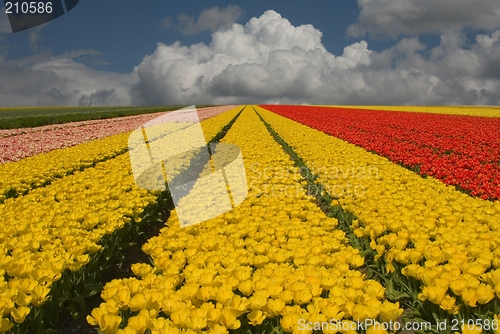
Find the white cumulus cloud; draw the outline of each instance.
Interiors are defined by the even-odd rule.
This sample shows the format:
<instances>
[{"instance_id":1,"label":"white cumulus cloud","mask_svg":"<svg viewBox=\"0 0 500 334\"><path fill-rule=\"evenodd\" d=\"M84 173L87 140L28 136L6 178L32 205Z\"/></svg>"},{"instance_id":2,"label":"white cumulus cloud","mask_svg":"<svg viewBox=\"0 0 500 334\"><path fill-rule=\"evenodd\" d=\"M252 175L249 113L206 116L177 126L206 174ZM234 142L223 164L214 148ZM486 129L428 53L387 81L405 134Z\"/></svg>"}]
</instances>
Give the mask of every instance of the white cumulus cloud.
<instances>
[{"instance_id":1,"label":"white cumulus cloud","mask_svg":"<svg viewBox=\"0 0 500 334\"><path fill-rule=\"evenodd\" d=\"M443 34L440 45L430 50L416 37L403 39L391 48L378 52L370 50L366 41L361 41L345 47L342 55L336 56L327 51L321 41L322 33L311 25L294 26L275 11L268 11L259 17L253 17L246 25L235 24L229 29L219 30L213 34L211 43L183 46L179 43L168 45L160 43L153 54L147 57L135 68L139 81L133 86L132 97L134 104L264 103L369 104L499 104L500 74L495 64L500 62L499 32L478 36L477 41L468 48L464 47L462 33L449 31ZM424 58L423 52L430 54Z\"/></svg>"},{"instance_id":2,"label":"white cumulus cloud","mask_svg":"<svg viewBox=\"0 0 500 334\"><path fill-rule=\"evenodd\" d=\"M425 33L437 33L441 34L450 31L459 31L466 26L491 31L500 28L500 1L496 0L418 0L357 0L360 11L358 21L349 27L348 33L353 36L359 37L369 34L374 37L380 37L387 36L395 38L401 35L414 36Z\"/></svg>"},{"instance_id":3,"label":"white cumulus cloud","mask_svg":"<svg viewBox=\"0 0 500 334\"><path fill-rule=\"evenodd\" d=\"M214 32L222 28L228 28L241 17L243 11L238 5L229 5L225 8L213 7L202 11L197 20L193 16L189 16L183 13L178 16L178 24L174 25L171 17L167 17L162 20L162 24L164 28L170 28L177 27L184 35L194 35L203 31L209 31Z\"/></svg>"},{"instance_id":4,"label":"white cumulus cloud","mask_svg":"<svg viewBox=\"0 0 500 334\"><path fill-rule=\"evenodd\" d=\"M271 10L258 17L254 17L245 25L235 24L229 29L220 30L214 33L210 45L198 44L183 47L178 43L167 45L160 43L153 54L146 57L136 69L139 80L133 91L134 103L180 103L185 100L194 103L202 103L207 100L215 103L229 103L274 101L310 97L321 97L321 92L328 88L323 85L332 75L332 71L348 70L369 64L371 51L367 49L367 43L363 41L346 47L342 56L336 57L327 51L321 42L322 33L311 25L294 26L277 12Z\"/></svg>"},{"instance_id":5,"label":"white cumulus cloud","mask_svg":"<svg viewBox=\"0 0 500 334\"><path fill-rule=\"evenodd\" d=\"M0 103L5 106L42 105L130 105L131 101L129 93L133 83L137 80L133 73L127 74L122 74L93 70L73 59L82 56L99 54L94 50L72 50L58 57L48 56L39 59L34 63L31 59L21 60L8 60L0 64Z\"/></svg>"}]
</instances>

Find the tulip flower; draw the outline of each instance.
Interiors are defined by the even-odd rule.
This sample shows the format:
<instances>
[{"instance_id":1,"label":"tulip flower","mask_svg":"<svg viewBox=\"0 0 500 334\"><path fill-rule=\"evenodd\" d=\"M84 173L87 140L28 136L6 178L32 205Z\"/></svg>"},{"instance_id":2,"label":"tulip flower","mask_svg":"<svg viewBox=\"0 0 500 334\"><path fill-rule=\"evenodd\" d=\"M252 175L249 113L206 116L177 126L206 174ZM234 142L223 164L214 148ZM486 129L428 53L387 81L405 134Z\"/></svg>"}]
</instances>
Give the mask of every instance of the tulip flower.
<instances>
[{"instance_id":1,"label":"tulip flower","mask_svg":"<svg viewBox=\"0 0 500 334\"><path fill-rule=\"evenodd\" d=\"M464 303L472 307L475 307L478 301L478 298L476 289L472 288L465 288L462 292L461 296Z\"/></svg>"},{"instance_id":2,"label":"tulip flower","mask_svg":"<svg viewBox=\"0 0 500 334\"><path fill-rule=\"evenodd\" d=\"M133 329L137 332L139 333L143 333L148 327L150 323L150 318L149 314L147 310L141 310L137 316L130 317L128 320L127 327L129 327Z\"/></svg>"},{"instance_id":3,"label":"tulip flower","mask_svg":"<svg viewBox=\"0 0 500 334\"><path fill-rule=\"evenodd\" d=\"M280 319L280 322L281 326L285 332L292 332L294 326L298 324L300 319L304 319L301 315L297 313L292 313L294 314L288 314L284 316Z\"/></svg>"},{"instance_id":4,"label":"tulip flower","mask_svg":"<svg viewBox=\"0 0 500 334\"><path fill-rule=\"evenodd\" d=\"M9 319L5 318L0 318L0 331L5 332L11 329L11 328L15 325L11 323Z\"/></svg>"},{"instance_id":5,"label":"tulip flower","mask_svg":"<svg viewBox=\"0 0 500 334\"><path fill-rule=\"evenodd\" d=\"M105 334L114 334L117 330L122 320L120 316L108 314L104 314L106 315L103 315L99 323L100 330Z\"/></svg>"},{"instance_id":6,"label":"tulip flower","mask_svg":"<svg viewBox=\"0 0 500 334\"><path fill-rule=\"evenodd\" d=\"M279 299L268 300L266 307L267 311L273 316L276 316L280 314L284 309L286 305L285 302Z\"/></svg>"},{"instance_id":7,"label":"tulip flower","mask_svg":"<svg viewBox=\"0 0 500 334\"><path fill-rule=\"evenodd\" d=\"M128 303L129 306L132 311L139 311L145 309L146 309L147 301L145 295L141 293L138 293L133 296L130 299Z\"/></svg>"},{"instance_id":8,"label":"tulip flower","mask_svg":"<svg viewBox=\"0 0 500 334\"><path fill-rule=\"evenodd\" d=\"M464 324L462 327L462 333L465 334L479 334L483 333L482 326L480 326Z\"/></svg>"},{"instance_id":9,"label":"tulip flower","mask_svg":"<svg viewBox=\"0 0 500 334\"><path fill-rule=\"evenodd\" d=\"M19 324L23 322L26 317L30 312L31 311L29 307L25 306L19 306L18 308L10 312L15 322Z\"/></svg>"},{"instance_id":10,"label":"tulip flower","mask_svg":"<svg viewBox=\"0 0 500 334\"><path fill-rule=\"evenodd\" d=\"M229 329L236 329L240 328L241 324L241 322L237 319L235 315L231 310L227 309L223 309L220 318L222 325Z\"/></svg>"}]
</instances>

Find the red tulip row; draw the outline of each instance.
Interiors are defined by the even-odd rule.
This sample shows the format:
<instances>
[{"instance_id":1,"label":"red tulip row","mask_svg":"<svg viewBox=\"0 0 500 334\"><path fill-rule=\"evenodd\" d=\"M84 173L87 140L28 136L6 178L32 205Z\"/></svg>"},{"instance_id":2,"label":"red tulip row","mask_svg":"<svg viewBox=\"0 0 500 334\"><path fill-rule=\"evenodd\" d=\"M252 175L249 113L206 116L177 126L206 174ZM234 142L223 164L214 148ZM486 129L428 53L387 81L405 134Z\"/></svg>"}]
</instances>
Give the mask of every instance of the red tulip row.
<instances>
[{"instance_id":1,"label":"red tulip row","mask_svg":"<svg viewBox=\"0 0 500 334\"><path fill-rule=\"evenodd\" d=\"M326 107L264 105L264 108L374 152L391 160L418 170L423 175L429 175L439 179L447 184L457 186L473 195L486 199L500 199L500 118L492 118L424 113L413 113L359 109L350 109Z\"/></svg>"},{"instance_id":2,"label":"red tulip row","mask_svg":"<svg viewBox=\"0 0 500 334\"><path fill-rule=\"evenodd\" d=\"M74 122L62 124L49 125L40 127L15 129L11 130L0 130L0 164L14 161L18 161L24 158L52 151L52 150L66 148L94 140L134 130L143 124L164 114L163 112L133 116L120 117L109 119ZM233 108L236 106L222 106L199 109L198 113L200 120L206 119Z\"/></svg>"}]
</instances>

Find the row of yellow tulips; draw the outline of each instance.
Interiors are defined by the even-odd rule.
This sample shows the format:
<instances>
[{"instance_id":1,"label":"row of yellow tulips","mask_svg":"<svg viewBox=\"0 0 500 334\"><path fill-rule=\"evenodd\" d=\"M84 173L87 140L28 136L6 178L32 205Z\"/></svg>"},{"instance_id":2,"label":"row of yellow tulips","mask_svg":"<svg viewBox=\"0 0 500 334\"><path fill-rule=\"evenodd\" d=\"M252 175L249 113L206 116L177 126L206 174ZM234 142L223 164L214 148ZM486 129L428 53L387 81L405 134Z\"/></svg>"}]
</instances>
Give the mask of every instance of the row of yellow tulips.
<instances>
[{"instance_id":1,"label":"row of yellow tulips","mask_svg":"<svg viewBox=\"0 0 500 334\"><path fill-rule=\"evenodd\" d=\"M352 226L357 237L369 239L371 248L377 252L375 259L383 259L386 265L385 270L389 275L397 268L409 280L413 278L419 282L418 298L423 301L427 300L438 306L450 316L464 317L473 308L482 306L478 312L492 318L499 313L498 302L500 295L500 203L470 197L430 177L425 179L376 155L350 144L260 108L256 108L263 117L302 158L330 194L337 198L333 204L340 205L357 217Z\"/></svg>"},{"instance_id":2,"label":"row of yellow tulips","mask_svg":"<svg viewBox=\"0 0 500 334\"><path fill-rule=\"evenodd\" d=\"M226 333L231 330L267 325L280 326L287 332L313 332L307 327L301 328L302 321L312 324L330 320L361 321L369 318L384 321L396 320L403 311L398 305L384 300L384 287L374 280L366 280L358 268L365 263L358 250L348 245L345 233L337 229L338 220L328 217L318 208L313 197L306 194L298 169L269 133L252 109L248 106L221 142L239 145L244 159L249 193L247 199L236 208L222 215L199 224L181 229L175 210L160 235L149 240L142 249L152 258L154 265L134 264L132 268L138 277L112 281L106 285L101 295L105 302L86 319L104 333L144 333L149 330L151 334L184 332L189 333ZM196 191L210 193L212 187L202 183L186 197L196 196Z\"/></svg>"},{"instance_id":3,"label":"row of yellow tulips","mask_svg":"<svg viewBox=\"0 0 500 334\"><path fill-rule=\"evenodd\" d=\"M32 190L25 196L7 200L4 204L0 204L0 251L3 255L0 261L0 332L6 331L13 326L13 322L22 323L29 312L50 298L50 291L52 283L60 279L65 270L76 272L89 261L90 255L106 247L98 243L104 235L112 233L130 222L139 222L145 208L156 202L158 192L149 192L136 186L132 173L128 153L100 163L95 166L54 181L50 185ZM237 108L201 122L207 137L214 137L242 108ZM116 145L120 146L123 139L117 139ZM87 151L84 147L81 154Z\"/></svg>"},{"instance_id":4,"label":"row of yellow tulips","mask_svg":"<svg viewBox=\"0 0 500 334\"><path fill-rule=\"evenodd\" d=\"M500 117L500 108L488 107L466 106L334 106L337 107L344 108L367 109L375 110L396 111L414 112L427 113L446 114L459 115L478 116L489 117Z\"/></svg>"},{"instance_id":5,"label":"row of yellow tulips","mask_svg":"<svg viewBox=\"0 0 500 334\"><path fill-rule=\"evenodd\" d=\"M55 150L45 154L41 154L18 161L0 165L0 203L4 202L6 198L13 197L27 192L34 188L40 187L50 182L55 179L63 177L72 172L93 166L98 162L113 158L125 152L127 148L127 134L122 134L93 141L76 146L64 149Z\"/></svg>"},{"instance_id":6,"label":"row of yellow tulips","mask_svg":"<svg viewBox=\"0 0 500 334\"><path fill-rule=\"evenodd\" d=\"M101 139L95 140L68 148L55 150L23 159L19 161L0 165L0 203L4 202L7 198L12 198L24 194L34 189L48 184L54 180L58 179L77 171L81 171L86 168L95 166L96 163L108 160L126 152L129 146L128 138L131 132L127 132ZM161 125L161 133L155 133L155 127L150 127L150 135L147 141L152 142L191 125L190 123L174 122L170 122Z\"/></svg>"}]
</instances>

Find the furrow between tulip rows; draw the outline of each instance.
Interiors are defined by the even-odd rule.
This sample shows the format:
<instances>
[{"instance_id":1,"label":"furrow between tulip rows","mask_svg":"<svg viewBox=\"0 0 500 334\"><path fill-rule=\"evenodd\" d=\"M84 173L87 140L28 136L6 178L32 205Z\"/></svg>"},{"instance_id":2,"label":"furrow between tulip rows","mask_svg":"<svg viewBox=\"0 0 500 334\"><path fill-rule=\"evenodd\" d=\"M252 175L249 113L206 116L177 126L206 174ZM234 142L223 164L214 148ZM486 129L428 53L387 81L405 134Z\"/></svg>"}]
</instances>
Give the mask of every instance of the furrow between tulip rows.
<instances>
[{"instance_id":1,"label":"furrow between tulip rows","mask_svg":"<svg viewBox=\"0 0 500 334\"><path fill-rule=\"evenodd\" d=\"M35 332L46 329L53 329L60 313L66 302L82 302L82 297L96 292L95 281L111 257L115 256L125 240L132 240L138 232L138 223L142 220L157 219L161 192L150 192L137 187L132 173L128 152L94 166L54 181L49 185L35 189L24 196L8 200L0 206L0 250L3 255L0 259L0 331L5 331L17 324L12 330L14 333ZM201 122L206 137L212 138L217 136L231 120L238 116L242 108L236 108ZM192 156L186 155L188 161Z\"/></svg>"},{"instance_id":2,"label":"furrow between tulip rows","mask_svg":"<svg viewBox=\"0 0 500 334\"><path fill-rule=\"evenodd\" d=\"M375 254L373 263L369 265L373 273L378 273L385 282L386 289L396 288L400 293L393 296L413 303L411 318L436 323L436 319L457 324L477 319L498 325L500 308L500 203L470 197L430 177L424 179L416 174L366 150L261 108L257 108L260 115L291 147L317 177L317 182L323 186L315 191L335 198L332 203L353 214L356 218L351 225L352 231L364 245L369 244L370 251ZM492 326L484 332L492 332Z\"/></svg>"},{"instance_id":3,"label":"furrow between tulip rows","mask_svg":"<svg viewBox=\"0 0 500 334\"><path fill-rule=\"evenodd\" d=\"M392 161L408 167L424 176L429 175L439 179L447 184L456 186L474 196L494 200L500 198L500 142L496 139L500 137L500 118L494 118L383 111L356 109L348 109L321 107L281 106L265 106L269 110L374 152L388 158Z\"/></svg>"},{"instance_id":4,"label":"furrow between tulip rows","mask_svg":"<svg viewBox=\"0 0 500 334\"><path fill-rule=\"evenodd\" d=\"M307 182L303 180L299 169L273 138L251 107L247 107L221 142L238 146L243 154L249 196L238 206L220 216L182 229L175 210L158 237L151 238L142 248L152 259L153 266L139 262L131 267L138 278L114 280L106 285L101 295L105 302L93 310L87 321L105 334L142 333L148 330L151 334L207 331L211 333L225 333L229 330L272 332L296 332L309 323L325 322L336 319L346 326L356 326L353 320L376 319L386 321L397 319L403 310L397 304L384 300L384 289L379 282L368 279L357 269L365 264L359 251L349 245L344 232L338 229L338 220L325 215L315 203L315 198L308 195L303 187ZM186 202L201 195L209 199L214 189L200 178L186 198ZM215 151L214 159L229 159L223 152ZM193 209L212 210L212 206ZM332 328L325 328L325 332L337 332Z\"/></svg>"},{"instance_id":5,"label":"furrow between tulip rows","mask_svg":"<svg viewBox=\"0 0 500 334\"><path fill-rule=\"evenodd\" d=\"M127 132L83 143L67 148L52 150L48 152L25 158L19 161L0 165L0 203L3 203L6 199L21 196L36 188L45 186L56 180L72 174L76 171L82 171L99 163L116 157L126 152L129 147L128 139L130 135L131 126L140 127L143 123L136 122L139 120L144 121L151 120L151 116L147 114L147 119L143 116L134 118L133 122L128 122L126 128L123 128L121 122L112 122L112 127L107 129L106 133ZM161 139L169 134L190 126L192 123L173 122L168 124L163 124L160 133L153 137L148 138L150 142ZM223 107L217 107L199 110L199 119L206 119L231 109ZM61 138L63 142L67 141L68 136L74 137L70 132L66 132ZM51 138L45 137L46 139L37 144L46 147L51 147L45 142ZM80 138L76 139L76 144L85 140L85 135ZM20 142L19 144L21 147L27 143ZM35 136L34 132L25 136ZM19 137L7 138L11 141ZM99 129L99 127L95 128L95 124L92 124L93 129ZM110 123L107 119L100 121Z\"/></svg>"}]
</instances>

